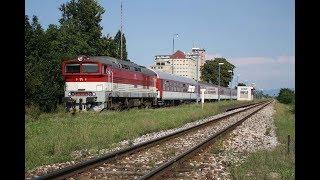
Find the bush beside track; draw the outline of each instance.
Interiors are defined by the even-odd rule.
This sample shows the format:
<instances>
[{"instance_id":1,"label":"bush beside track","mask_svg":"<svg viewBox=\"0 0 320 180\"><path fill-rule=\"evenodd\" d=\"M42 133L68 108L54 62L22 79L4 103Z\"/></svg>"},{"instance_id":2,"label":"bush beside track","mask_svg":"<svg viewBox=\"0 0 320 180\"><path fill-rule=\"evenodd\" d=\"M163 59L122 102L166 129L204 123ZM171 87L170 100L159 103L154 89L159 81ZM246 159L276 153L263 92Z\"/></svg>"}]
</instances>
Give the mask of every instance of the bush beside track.
<instances>
[{"instance_id":1,"label":"bush beside track","mask_svg":"<svg viewBox=\"0 0 320 180\"><path fill-rule=\"evenodd\" d=\"M213 103L206 103L203 110L200 104L191 104L165 108L151 109L132 109L124 111L112 111L92 112L81 112L74 115L63 111L54 113L46 113L35 116L29 113L25 116L27 120L25 126L26 132L25 136L26 142L26 170L32 169L38 166L55 163L73 160L70 154L74 151L78 150L89 149L95 151L102 149L111 148L115 146L117 142L127 139L133 139L144 134L157 131L174 128L193 121L210 116L218 114L222 112L233 105L247 104L249 102L241 101L222 101Z\"/></svg>"}]
</instances>

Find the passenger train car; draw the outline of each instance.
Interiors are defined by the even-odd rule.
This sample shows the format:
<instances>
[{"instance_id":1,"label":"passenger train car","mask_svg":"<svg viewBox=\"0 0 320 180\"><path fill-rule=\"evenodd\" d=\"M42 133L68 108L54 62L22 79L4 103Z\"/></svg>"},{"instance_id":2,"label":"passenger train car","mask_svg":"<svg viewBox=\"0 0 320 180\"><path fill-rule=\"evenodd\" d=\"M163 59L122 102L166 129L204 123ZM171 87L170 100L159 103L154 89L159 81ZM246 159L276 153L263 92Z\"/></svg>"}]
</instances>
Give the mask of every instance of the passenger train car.
<instances>
[{"instance_id":1,"label":"passenger train car","mask_svg":"<svg viewBox=\"0 0 320 180\"><path fill-rule=\"evenodd\" d=\"M189 102L196 101L198 97L199 88L196 81L192 79L174 75L160 71L152 70L154 71L157 78L157 83L156 87L157 91L157 101L159 105L166 104L164 105L171 104L177 104L185 102Z\"/></svg>"},{"instance_id":2,"label":"passenger train car","mask_svg":"<svg viewBox=\"0 0 320 180\"><path fill-rule=\"evenodd\" d=\"M199 83L192 79L182 77L159 71L149 69L143 66L140 66L132 62L125 61L105 56L89 57L81 56L75 59L64 61L62 64L62 72L65 82L65 102L68 110L74 109L85 110L89 109L100 110L105 108L112 109L123 107L127 107L142 106L146 107L178 104L188 102L195 102L200 100L200 89L206 89L205 94L205 100L210 101L218 99L218 86L207 83ZM220 87L220 99L237 99L236 90L232 90L228 88Z\"/></svg>"}]
</instances>

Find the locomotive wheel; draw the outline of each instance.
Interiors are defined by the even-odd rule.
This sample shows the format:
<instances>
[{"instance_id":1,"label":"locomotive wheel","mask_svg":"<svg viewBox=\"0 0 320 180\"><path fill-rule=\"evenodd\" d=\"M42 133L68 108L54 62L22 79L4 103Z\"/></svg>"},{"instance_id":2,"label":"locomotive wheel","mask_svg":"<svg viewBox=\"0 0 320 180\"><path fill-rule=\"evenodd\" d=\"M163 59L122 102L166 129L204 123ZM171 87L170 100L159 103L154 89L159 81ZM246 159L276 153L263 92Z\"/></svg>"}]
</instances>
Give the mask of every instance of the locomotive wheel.
<instances>
[{"instance_id":1,"label":"locomotive wheel","mask_svg":"<svg viewBox=\"0 0 320 180\"><path fill-rule=\"evenodd\" d=\"M150 108L152 103L150 102L145 102L144 105L146 109L149 109Z\"/></svg>"}]
</instances>

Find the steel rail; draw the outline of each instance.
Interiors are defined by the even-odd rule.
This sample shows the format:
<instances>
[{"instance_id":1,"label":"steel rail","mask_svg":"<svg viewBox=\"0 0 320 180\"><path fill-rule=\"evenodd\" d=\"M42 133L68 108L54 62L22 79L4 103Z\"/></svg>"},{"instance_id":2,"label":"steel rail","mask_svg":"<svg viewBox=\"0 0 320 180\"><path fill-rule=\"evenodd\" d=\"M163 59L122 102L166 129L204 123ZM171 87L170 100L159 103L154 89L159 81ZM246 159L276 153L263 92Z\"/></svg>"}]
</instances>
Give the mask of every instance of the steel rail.
<instances>
[{"instance_id":1,"label":"steel rail","mask_svg":"<svg viewBox=\"0 0 320 180\"><path fill-rule=\"evenodd\" d=\"M238 105L228 108L225 108L227 109L223 112L226 112L237 109L242 108L243 108L253 105L258 104L262 102L267 102L265 101L259 101L261 102L250 103L246 104Z\"/></svg>"},{"instance_id":2,"label":"steel rail","mask_svg":"<svg viewBox=\"0 0 320 180\"><path fill-rule=\"evenodd\" d=\"M144 142L135 145L130 147L125 148L115 151L108 153L100 157L98 157L73 165L57 170L41 176L35 176L31 178L37 180L52 179L64 179L73 175L78 174L85 171L110 161L118 157L124 156L124 155L128 154L132 154L133 152L141 150L146 148L150 146L151 145L167 140L176 136L190 131L198 129L210 123L216 122L223 119L233 116L245 111L253 108L261 104L265 103L265 101L261 102L259 102L252 105L252 107L248 107L248 108L219 117L206 122L201 123L191 127L179 130L169 134Z\"/></svg>"},{"instance_id":3,"label":"steel rail","mask_svg":"<svg viewBox=\"0 0 320 180\"><path fill-rule=\"evenodd\" d=\"M183 160L183 158L193 153L203 147L207 145L217 137L233 129L241 124L247 119L258 112L262 109L274 101L269 101L271 102L267 102L259 108L253 112L243 118L237 122L225 128L210 136L209 137L209 138L203 141L194 147L175 157L168 161L164 163L158 167L152 170L148 173L143 176L139 178L139 180L152 179L159 179L159 177L172 167L174 164L182 160Z\"/></svg>"}]
</instances>

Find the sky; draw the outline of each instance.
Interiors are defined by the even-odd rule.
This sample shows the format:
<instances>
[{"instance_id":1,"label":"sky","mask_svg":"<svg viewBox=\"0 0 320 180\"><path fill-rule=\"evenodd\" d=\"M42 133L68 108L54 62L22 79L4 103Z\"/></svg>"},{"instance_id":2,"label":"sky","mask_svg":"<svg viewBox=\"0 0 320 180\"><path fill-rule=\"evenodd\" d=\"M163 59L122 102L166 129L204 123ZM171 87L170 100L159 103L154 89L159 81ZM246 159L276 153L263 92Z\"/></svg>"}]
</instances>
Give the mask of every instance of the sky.
<instances>
[{"instance_id":1,"label":"sky","mask_svg":"<svg viewBox=\"0 0 320 180\"><path fill-rule=\"evenodd\" d=\"M122 0L123 6L123 30L127 43L128 58L135 63L149 67L153 63L155 55L172 53L172 39L174 34L180 34L175 40L175 50L180 50L184 52L191 52L192 47L205 48L208 59L215 57L223 57L236 66L232 83L234 86L237 82L255 83L257 89L294 88L295 84L295 2L291 0L188 0ZM25 13L29 16L37 15L42 26L46 29L49 24L59 24L58 20L61 16L59 9L60 5L67 2L67 0L44 1L40 0L25 0ZM103 35L114 36L120 28L120 0L102 0L97 2L106 10L102 17L101 25L103 29Z\"/></svg>"}]
</instances>

